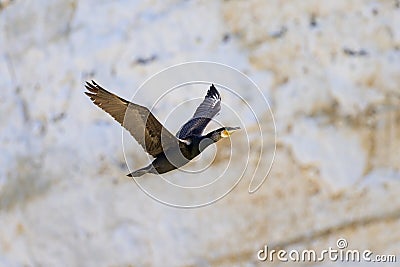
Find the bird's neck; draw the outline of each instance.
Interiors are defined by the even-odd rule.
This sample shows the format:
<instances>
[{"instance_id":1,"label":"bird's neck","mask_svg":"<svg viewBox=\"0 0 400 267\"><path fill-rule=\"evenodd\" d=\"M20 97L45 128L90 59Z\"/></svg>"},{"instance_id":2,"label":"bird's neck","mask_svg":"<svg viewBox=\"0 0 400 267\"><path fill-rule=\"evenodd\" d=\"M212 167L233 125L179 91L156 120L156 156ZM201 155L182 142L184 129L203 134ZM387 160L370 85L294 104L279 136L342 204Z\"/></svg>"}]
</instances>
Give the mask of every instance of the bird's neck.
<instances>
[{"instance_id":1,"label":"bird's neck","mask_svg":"<svg viewBox=\"0 0 400 267\"><path fill-rule=\"evenodd\" d=\"M192 144L193 144L192 148L195 149L196 153L200 153L209 146L215 143L221 139L221 137L219 133L215 131L214 131L205 135L200 137L201 136L192 139Z\"/></svg>"},{"instance_id":2,"label":"bird's neck","mask_svg":"<svg viewBox=\"0 0 400 267\"><path fill-rule=\"evenodd\" d=\"M204 136L208 139L210 144L209 145L218 141L222 138L219 131L213 131Z\"/></svg>"}]
</instances>

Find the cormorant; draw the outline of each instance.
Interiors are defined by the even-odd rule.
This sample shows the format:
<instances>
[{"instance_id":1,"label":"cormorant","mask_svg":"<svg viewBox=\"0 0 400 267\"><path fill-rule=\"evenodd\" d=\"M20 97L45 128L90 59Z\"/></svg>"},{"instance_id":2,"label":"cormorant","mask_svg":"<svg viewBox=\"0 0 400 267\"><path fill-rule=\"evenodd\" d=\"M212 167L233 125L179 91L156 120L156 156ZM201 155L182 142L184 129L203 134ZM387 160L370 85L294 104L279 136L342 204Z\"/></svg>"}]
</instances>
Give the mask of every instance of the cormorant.
<instances>
[{"instance_id":1,"label":"cormorant","mask_svg":"<svg viewBox=\"0 0 400 267\"><path fill-rule=\"evenodd\" d=\"M152 163L127 175L130 177L138 177L147 173L158 174L165 173L183 166L202 152L207 147L223 138L229 137L232 132L241 127L222 127L205 135L202 134L207 125L211 120L221 109L221 98L219 93L212 83L203 101L196 110L192 118L182 126L175 136L166 129L147 108L130 102L106 90L92 80L91 82L86 82L85 87L90 92L85 92L95 104L109 114L125 128L137 141L144 149L149 154L155 158Z\"/></svg>"}]
</instances>

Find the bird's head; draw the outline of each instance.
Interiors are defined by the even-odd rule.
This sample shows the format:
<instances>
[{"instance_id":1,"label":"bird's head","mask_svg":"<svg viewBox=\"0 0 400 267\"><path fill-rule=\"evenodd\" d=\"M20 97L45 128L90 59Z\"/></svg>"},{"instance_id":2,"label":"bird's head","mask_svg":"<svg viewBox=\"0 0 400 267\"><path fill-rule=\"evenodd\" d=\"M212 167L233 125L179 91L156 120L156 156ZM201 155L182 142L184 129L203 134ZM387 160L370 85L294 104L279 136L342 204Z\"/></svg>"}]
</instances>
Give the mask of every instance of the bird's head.
<instances>
[{"instance_id":1,"label":"bird's head","mask_svg":"<svg viewBox=\"0 0 400 267\"><path fill-rule=\"evenodd\" d=\"M213 142L216 142L224 138L230 137L231 134L235 131L240 129L240 127L223 127L213 131L206 135L206 137L210 138Z\"/></svg>"},{"instance_id":2,"label":"bird's head","mask_svg":"<svg viewBox=\"0 0 400 267\"><path fill-rule=\"evenodd\" d=\"M240 129L240 127L224 127L217 130L218 131L219 131L221 138L225 138L230 137L231 134L235 131Z\"/></svg>"}]
</instances>

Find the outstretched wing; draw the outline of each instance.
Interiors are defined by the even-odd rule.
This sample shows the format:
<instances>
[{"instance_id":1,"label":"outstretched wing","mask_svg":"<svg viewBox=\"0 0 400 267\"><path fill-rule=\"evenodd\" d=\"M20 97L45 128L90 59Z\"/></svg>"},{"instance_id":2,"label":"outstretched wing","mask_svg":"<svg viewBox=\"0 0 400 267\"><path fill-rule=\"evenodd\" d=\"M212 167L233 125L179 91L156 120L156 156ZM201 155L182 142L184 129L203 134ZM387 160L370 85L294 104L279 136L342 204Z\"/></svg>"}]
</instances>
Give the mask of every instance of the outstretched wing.
<instances>
[{"instance_id":1,"label":"outstretched wing","mask_svg":"<svg viewBox=\"0 0 400 267\"><path fill-rule=\"evenodd\" d=\"M155 157L170 147L179 143L178 139L166 129L162 125L153 115L148 108L129 102L106 90L92 80L91 82L86 82L85 87L90 92L85 92L95 104L109 114L125 128L137 141L145 150L149 154Z\"/></svg>"},{"instance_id":2,"label":"outstretched wing","mask_svg":"<svg viewBox=\"0 0 400 267\"><path fill-rule=\"evenodd\" d=\"M220 111L221 107L220 102L221 104L221 98L219 93L213 84L212 84L205 97L203 101L196 110L192 118L181 127L177 134L177 138L184 139L192 135L201 135L208 124L215 115Z\"/></svg>"}]
</instances>

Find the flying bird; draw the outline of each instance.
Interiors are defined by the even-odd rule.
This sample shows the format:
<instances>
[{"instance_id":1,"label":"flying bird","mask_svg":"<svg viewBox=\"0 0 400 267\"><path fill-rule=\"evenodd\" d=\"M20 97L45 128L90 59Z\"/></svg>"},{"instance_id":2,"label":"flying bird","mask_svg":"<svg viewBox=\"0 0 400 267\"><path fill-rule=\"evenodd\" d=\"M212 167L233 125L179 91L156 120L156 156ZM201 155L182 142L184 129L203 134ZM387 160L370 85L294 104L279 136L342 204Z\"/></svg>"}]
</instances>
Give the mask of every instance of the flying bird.
<instances>
[{"instance_id":1,"label":"flying bird","mask_svg":"<svg viewBox=\"0 0 400 267\"><path fill-rule=\"evenodd\" d=\"M128 174L129 177L138 177L147 173L156 174L160 174L168 172L183 166L201 153L208 146L230 136L233 131L240 129L240 127L222 127L203 135L204 130L213 117L217 115L221 108L221 97L215 86L211 85L202 103L199 105L191 119L186 122L175 135L169 132L146 107L130 102L108 91L92 80L91 82L86 82L85 86L88 91L84 93L91 98L94 104L101 108L110 115L124 127L131 134L147 153L155 158L152 163L145 167L134 171Z\"/></svg>"}]
</instances>

